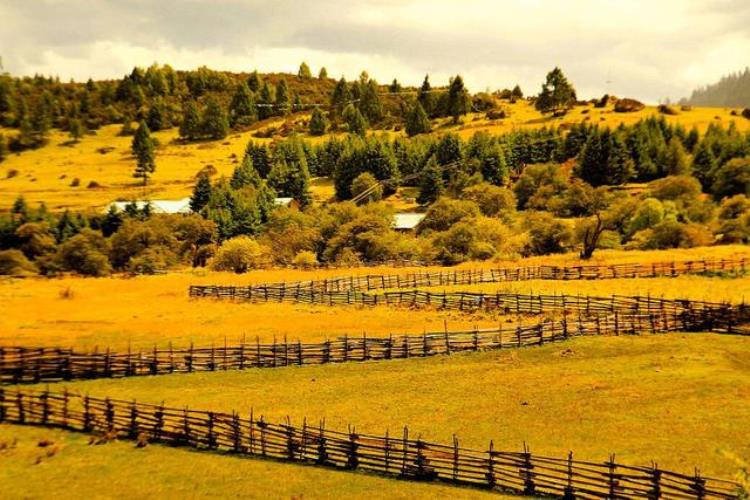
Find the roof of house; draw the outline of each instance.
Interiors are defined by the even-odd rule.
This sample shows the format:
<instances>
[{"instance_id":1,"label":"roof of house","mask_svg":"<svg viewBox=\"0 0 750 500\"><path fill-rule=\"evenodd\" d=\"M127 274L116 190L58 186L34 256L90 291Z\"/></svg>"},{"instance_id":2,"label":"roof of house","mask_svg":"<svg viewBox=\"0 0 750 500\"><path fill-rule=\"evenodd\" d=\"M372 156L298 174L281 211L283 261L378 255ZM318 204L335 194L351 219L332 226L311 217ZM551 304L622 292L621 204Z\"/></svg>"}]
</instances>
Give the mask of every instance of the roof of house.
<instances>
[{"instance_id":1,"label":"roof of house","mask_svg":"<svg viewBox=\"0 0 750 500\"><path fill-rule=\"evenodd\" d=\"M190 197L177 200L144 200L122 201L117 201L110 204L107 208L108 211L113 206L119 211L124 211L128 205L135 204L138 209L141 210L148 204L150 204L152 213L169 214L186 214L191 212L190 205Z\"/></svg>"},{"instance_id":2,"label":"roof of house","mask_svg":"<svg viewBox=\"0 0 750 500\"><path fill-rule=\"evenodd\" d=\"M278 197L274 199L274 204L280 206L289 206L294 200L294 198L290 197Z\"/></svg>"},{"instance_id":3,"label":"roof of house","mask_svg":"<svg viewBox=\"0 0 750 500\"><path fill-rule=\"evenodd\" d=\"M393 228L395 229L410 230L415 228L425 217L425 213L397 213L394 215Z\"/></svg>"}]
</instances>

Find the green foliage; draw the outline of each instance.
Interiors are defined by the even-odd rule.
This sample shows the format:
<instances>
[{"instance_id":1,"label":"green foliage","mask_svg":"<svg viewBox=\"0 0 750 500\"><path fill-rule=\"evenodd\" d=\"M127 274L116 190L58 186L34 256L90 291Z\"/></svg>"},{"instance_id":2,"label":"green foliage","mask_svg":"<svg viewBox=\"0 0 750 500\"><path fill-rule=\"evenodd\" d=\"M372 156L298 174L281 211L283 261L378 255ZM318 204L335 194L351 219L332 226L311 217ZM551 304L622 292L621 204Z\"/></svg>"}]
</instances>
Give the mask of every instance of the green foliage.
<instances>
[{"instance_id":1,"label":"green foliage","mask_svg":"<svg viewBox=\"0 0 750 500\"><path fill-rule=\"evenodd\" d=\"M563 114L575 104L576 100L576 92L572 85L570 84L560 68L556 67L547 74L545 83L542 85L542 89L536 100L535 105L536 109L543 113Z\"/></svg>"},{"instance_id":2,"label":"green foliage","mask_svg":"<svg viewBox=\"0 0 750 500\"><path fill-rule=\"evenodd\" d=\"M108 241L98 232L88 229L83 229L80 233L67 240L59 247L57 259L64 270L73 271L83 275L92 276L105 276L110 274L111 266L108 258L109 248Z\"/></svg>"},{"instance_id":3,"label":"green foliage","mask_svg":"<svg viewBox=\"0 0 750 500\"><path fill-rule=\"evenodd\" d=\"M189 141L196 140L202 136L202 119L195 101L189 100L185 105L182 121L179 128L180 137Z\"/></svg>"},{"instance_id":4,"label":"green foliage","mask_svg":"<svg viewBox=\"0 0 750 500\"><path fill-rule=\"evenodd\" d=\"M227 136L229 129L229 122L226 114L220 103L215 99L211 98L207 102L206 108L203 116L202 131L205 136L215 140L223 139Z\"/></svg>"},{"instance_id":5,"label":"green foliage","mask_svg":"<svg viewBox=\"0 0 750 500\"><path fill-rule=\"evenodd\" d=\"M268 250L260 245L253 239L247 236L238 236L224 242L218 250L212 262L212 269L220 271L229 271L237 273L244 273L251 269L262 267L267 263L267 258Z\"/></svg>"},{"instance_id":6,"label":"green foliage","mask_svg":"<svg viewBox=\"0 0 750 500\"><path fill-rule=\"evenodd\" d=\"M327 119L324 114L319 108L320 107L315 107L312 112L312 113L309 125L309 131L310 135L317 136L324 135L327 129L329 124Z\"/></svg>"},{"instance_id":7,"label":"green foliage","mask_svg":"<svg viewBox=\"0 0 750 500\"><path fill-rule=\"evenodd\" d=\"M231 187L237 190L247 186L251 186L255 188L260 187L262 180L259 174L253 165L251 156L245 156L241 164L234 169L230 182Z\"/></svg>"},{"instance_id":8,"label":"green foliage","mask_svg":"<svg viewBox=\"0 0 750 500\"><path fill-rule=\"evenodd\" d=\"M258 92L263 86L263 81L258 73L255 69L250 75L247 80L247 85L250 91L254 92Z\"/></svg>"},{"instance_id":9,"label":"green foliage","mask_svg":"<svg viewBox=\"0 0 750 500\"><path fill-rule=\"evenodd\" d=\"M466 188L461 195L462 199L470 200L476 203L483 215L490 217L500 217L508 221L515 212L516 206L516 199L513 192L510 189L493 185L485 182Z\"/></svg>"},{"instance_id":10,"label":"green foliage","mask_svg":"<svg viewBox=\"0 0 750 500\"><path fill-rule=\"evenodd\" d=\"M727 162L716 171L715 175L715 179L712 186L712 192L715 198L718 199L738 194L750 195L750 157L733 159Z\"/></svg>"},{"instance_id":11,"label":"green foliage","mask_svg":"<svg viewBox=\"0 0 750 500\"><path fill-rule=\"evenodd\" d=\"M363 172L356 177L352 182L350 189L352 198L359 198L360 195L365 195L358 202L361 204L382 200L383 193L383 189L381 185L372 173L368 172ZM363 194L367 191L367 195Z\"/></svg>"},{"instance_id":12,"label":"green foliage","mask_svg":"<svg viewBox=\"0 0 750 500\"><path fill-rule=\"evenodd\" d=\"M258 116L253 94L245 83L241 83L236 89L231 101L229 108L229 122L232 127L243 126L249 125L256 121Z\"/></svg>"},{"instance_id":13,"label":"green foliage","mask_svg":"<svg viewBox=\"0 0 750 500\"><path fill-rule=\"evenodd\" d=\"M69 123L69 135L75 143L79 142L84 133L83 126L79 119L72 119ZM0 161L2 158L2 146L0 146Z\"/></svg>"},{"instance_id":14,"label":"green foliage","mask_svg":"<svg viewBox=\"0 0 750 500\"><path fill-rule=\"evenodd\" d=\"M525 209L530 208L541 209L548 206L552 197L562 195L566 190L568 186L568 179L558 165L550 164L544 164L542 165L530 165L524 170L522 174L513 186L513 190L517 199L519 209Z\"/></svg>"},{"instance_id":15,"label":"green foliage","mask_svg":"<svg viewBox=\"0 0 750 500\"><path fill-rule=\"evenodd\" d=\"M411 108L407 116L405 129L408 136L411 137L415 135L431 132L431 124L430 120L421 104L418 100Z\"/></svg>"},{"instance_id":16,"label":"green foliage","mask_svg":"<svg viewBox=\"0 0 750 500\"><path fill-rule=\"evenodd\" d=\"M155 146L154 141L151 137L149 128L143 120L139 126L133 139L131 147L132 151L136 158L136 167L133 176L143 180L143 185L146 185L149 177L154 172L156 167L155 162Z\"/></svg>"},{"instance_id":17,"label":"green foliage","mask_svg":"<svg viewBox=\"0 0 750 500\"><path fill-rule=\"evenodd\" d=\"M290 98L288 85L285 79L281 78L276 85L275 96L276 113L280 115L285 115L289 113L291 100Z\"/></svg>"},{"instance_id":18,"label":"green foliage","mask_svg":"<svg viewBox=\"0 0 750 500\"><path fill-rule=\"evenodd\" d=\"M318 79L323 80L329 79L328 78L328 73L326 68L325 67L321 67L319 71L318 77Z\"/></svg>"},{"instance_id":19,"label":"green foliage","mask_svg":"<svg viewBox=\"0 0 750 500\"><path fill-rule=\"evenodd\" d=\"M417 202L422 205L426 205L434 202L444 194L445 190L443 168L439 165L434 156L429 160L420 174L419 183L420 190L417 198Z\"/></svg>"},{"instance_id":20,"label":"green foliage","mask_svg":"<svg viewBox=\"0 0 750 500\"><path fill-rule=\"evenodd\" d=\"M310 69L306 62L303 61L300 65L299 69L297 74L298 78L302 79L307 80L312 78L312 74Z\"/></svg>"},{"instance_id":21,"label":"green foliage","mask_svg":"<svg viewBox=\"0 0 750 500\"><path fill-rule=\"evenodd\" d=\"M348 104L344 110L342 116L346 123L350 133L364 137L368 128L368 124L365 118L358 108L352 104Z\"/></svg>"},{"instance_id":22,"label":"green foliage","mask_svg":"<svg viewBox=\"0 0 750 500\"><path fill-rule=\"evenodd\" d=\"M16 276L18 277L34 275L38 273L38 269L21 251L13 249L8 250L0 250L0 276Z\"/></svg>"},{"instance_id":23,"label":"green foliage","mask_svg":"<svg viewBox=\"0 0 750 500\"><path fill-rule=\"evenodd\" d=\"M197 178L190 201L190 207L193 212L200 212L208 203L211 197L212 189L210 177L205 173L200 173Z\"/></svg>"},{"instance_id":24,"label":"green foliage","mask_svg":"<svg viewBox=\"0 0 750 500\"><path fill-rule=\"evenodd\" d=\"M435 111L435 101L429 80L429 75L425 75L425 77L418 93L417 99L419 103L422 107L425 112L428 116L432 116Z\"/></svg>"},{"instance_id":25,"label":"green foliage","mask_svg":"<svg viewBox=\"0 0 750 500\"><path fill-rule=\"evenodd\" d=\"M8 150L7 143L5 136L2 134L0 134L0 162L1 162L6 158Z\"/></svg>"},{"instance_id":26,"label":"green foliage","mask_svg":"<svg viewBox=\"0 0 750 500\"><path fill-rule=\"evenodd\" d=\"M669 142L665 160L665 166L664 170L667 175L685 175L690 173L690 160L681 140L677 137L673 137Z\"/></svg>"},{"instance_id":27,"label":"green foliage","mask_svg":"<svg viewBox=\"0 0 750 500\"><path fill-rule=\"evenodd\" d=\"M148 126L150 131L158 131L167 128L171 125L164 115L163 106L161 102L155 101L149 109L146 119L146 123Z\"/></svg>"},{"instance_id":28,"label":"green foliage","mask_svg":"<svg viewBox=\"0 0 750 500\"><path fill-rule=\"evenodd\" d=\"M610 185L620 185L628 182L634 173L634 164L624 141L619 133L605 129L601 131L596 131L590 136L581 152L576 172L579 177L593 186Z\"/></svg>"},{"instance_id":29,"label":"green foliage","mask_svg":"<svg viewBox=\"0 0 750 500\"><path fill-rule=\"evenodd\" d=\"M470 98L464 84L461 75L457 75L450 80L448 96L448 114L453 118L453 122L457 123L460 117L468 112L470 108Z\"/></svg>"},{"instance_id":30,"label":"green foliage","mask_svg":"<svg viewBox=\"0 0 750 500\"><path fill-rule=\"evenodd\" d=\"M291 197L298 201L303 208L311 202L309 187L310 177L307 160L300 139L293 137L288 140L277 144L273 156L273 164L267 178L269 187L274 189L281 197Z\"/></svg>"},{"instance_id":31,"label":"green foliage","mask_svg":"<svg viewBox=\"0 0 750 500\"><path fill-rule=\"evenodd\" d=\"M261 120L269 118L275 114L274 106L276 102L276 97L274 89L269 83L268 81L264 81L259 93L257 101L259 106L258 115Z\"/></svg>"},{"instance_id":32,"label":"green foliage","mask_svg":"<svg viewBox=\"0 0 750 500\"><path fill-rule=\"evenodd\" d=\"M417 230L421 233L429 231L445 231L461 220L475 218L480 215L480 211L477 205L473 201L463 200L458 200L442 197L430 206L425 215L425 217L420 223Z\"/></svg>"},{"instance_id":33,"label":"green foliage","mask_svg":"<svg viewBox=\"0 0 750 500\"><path fill-rule=\"evenodd\" d=\"M384 192L384 196L392 193L398 184L400 174L396 158L386 139L374 137L368 137L364 139L356 138L350 138L336 165L334 172L334 183L337 199L342 200L351 199L351 186L354 179L363 172L370 172L379 181L390 180Z\"/></svg>"},{"instance_id":34,"label":"green foliage","mask_svg":"<svg viewBox=\"0 0 750 500\"><path fill-rule=\"evenodd\" d=\"M541 255L566 252L573 243L573 233L569 225L564 221L556 219L550 214L546 212L533 212L528 214L525 219L524 224L529 234L529 238L523 250L524 255Z\"/></svg>"}]
</instances>

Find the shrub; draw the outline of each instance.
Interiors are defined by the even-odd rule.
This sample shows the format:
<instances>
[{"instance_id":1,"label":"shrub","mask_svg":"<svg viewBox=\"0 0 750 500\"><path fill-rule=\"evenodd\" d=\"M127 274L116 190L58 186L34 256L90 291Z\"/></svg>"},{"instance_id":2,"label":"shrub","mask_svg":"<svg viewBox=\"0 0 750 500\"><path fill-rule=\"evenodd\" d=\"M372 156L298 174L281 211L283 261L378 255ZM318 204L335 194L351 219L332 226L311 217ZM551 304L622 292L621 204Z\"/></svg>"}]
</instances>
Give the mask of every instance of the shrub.
<instances>
[{"instance_id":1,"label":"shrub","mask_svg":"<svg viewBox=\"0 0 750 500\"><path fill-rule=\"evenodd\" d=\"M260 245L253 239L247 236L238 236L224 242L218 250L212 262L212 268L221 271L231 271L237 273L244 273L251 269L263 267L267 262L267 252L266 248Z\"/></svg>"},{"instance_id":2,"label":"shrub","mask_svg":"<svg viewBox=\"0 0 750 500\"><path fill-rule=\"evenodd\" d=\"M747 119L750 119L750 108L744 108L742 112L741 113L742 116Z\"/></svg>"},{"instance_id":3,"label":"shrub","mask_svg":"<svg viewBox=\"0 0 750 500\"><path fill-rule=\"evenodd\" d=\"M420 233L428 230L437 231L444 231L450 228L454 224L465 218L474 218L480 215L480 211L476 203L472 201L457 200L446 198L441 198L431 205L424 218L420 223L417 229Z\"/></svg>"},{"instance_id":4,"label":"shrub","mask_svg":"<svg viewBox=\"0 0 750 500\"><path fill-rule=\"evenodd\" d=\"M527 215L525 225L528 231L529 239L523 250L524 256L533 255L542 255L556 253L565 253L570 247L573 240L573 233L569 225L562 221L554 218L551 214L544 212L538 212Z\"/></svg>"},{"instance_id":5,"label":"shrub","mask_svg":"<svg viewBox=\"0 0 750 500\"><path fill-rule=\"evenodd\" d=\"M750 157L733 159L727 162L717 170L712 187L712 191L716 200L729 196L740 194L750 195Z\"/></svg>"},{"instance_id":6,"label":"shrub","mask_svg":"<svg viewBox=\"0 0 750 500\"><path fill-rule=\"evenodd\" d=\"M660 104L658 107L658 112L662 114L669 115L678 115L679 113L674 107L664 104Z\"/></svg>"},{"instance_id":7,"label":"shrub","mask_svg":"<svg viewBox=\"0 0 750 500\"><path fill-rule=\"evenodd\" d=\"M76 235L64 242L58 249L58 259L63 269L89 276L105 276L110 274L111 266L108 258L109 248L108 242L99 232L86 228Z\"/></svg>"},{"instance_id":8,"label":"shrub","mask_svg":"<svg viewBox=\"0 0 750 500\"><path fill-rule=\"evenodd\" d=\"M610 98L609 94L604 94L595 104L595 108L605 108L608 103Z\"/></svg>"},{"instance_id":9,"label":"shrub","mask_svg":"<svg viewBox=\"0 0 750 500\"><path fill-rule=\"evenodd\" d=\"M93 181L93 180L89 182L87 186L88 189L93 189L102 187L97 181Z\"/></svg>"},{"instance_id":10,"label":"shrub","mask_svg":"<svg viewBox=\"0 0 750 500\"><path fill-rule=\"evenodd\" d=\"M568 186L568 181L567 177L558 164L541 164L539 165L530 165L524 169L522 174L514 185L513 190L517 199L519 209L529 208L538 209L551 209L550 204L555 197L564 193Z\"/></svg>"},{"instance_id":11,"label":"shrub","mask_svg":"<svg viewBox=\"0 0 750 500\"><path fill-rule=\"evenodd\" d=\"M641 110L645 108L645 105L639 101L629 98L624 98L622 99L618 99L614 107L614 111L619 113L636 112Z\"/></svg>"},{"instance_id":12,"label":"shrub","mask_svg":"<svg viewBox=\"0 0 750 500\"><path fill-rule=\"evenodd\" d=\"M80 184L80 180L79 178L75 178L71 181L70 186L71 187L78 187Z\"/></svg>"},{"instance_id":13,"label":"shrub","mask_svg":"<svg viewBox=\"0 0 750 500\"><path fill-rule=\"evenodd\" d=\"M0 251L0 275L9 276L27 276L37 274L38 271L35 265L19 250L12 249Z\"/></svg>"},{"instance_id":14,"label":"shrub","mask_svg":"<svg viewBox=\"0 0 750 500\"><path fill-rule=\"evenodd\" d=\"M509 112L504 108L497 108L495 109L491 109L486 112L486 118L490 120L504 119L509 116Z\"/></svg>"},{"instance_id":15,"label":"shrub","mask_svg":"<svg viewBox=\"0 0 750 500\"><path fill-rule=\"evenodd\" d=\"M688 248L692 247L710 245L713 241L713 237L706 227L695 224L685 224L677 222L673 220L666 220L652 228L643 242L642 248L649 249Z\"/></svg>"},{"instance_id":16,"label":"shrub","mask_svg":"<svg viewBox=\"0 0 750 500\"><path fill-rule=\"evenodd\" d=\"M660 223L664 219L665 213L662 203L657 198L647 198L639 205L633 217L628 223L627 234L633 234L644 229L651 228Z\"/></svg>"},{"instance_id":17,"label":"shrub","mask_svg":"<svg viewBox=\"0 0 750 500\"><path fill-rule=\"evenodd\" d=\"M511 215L515 212L516 200L514 193L510 189L493 185L488 183L482 183L466 188L462 193L462 197L476 203L483 215L491 217L501 216L507 219Z\"/></svg>"},{"instance_id":18,"label":"shrub","mask_svg":"<svg viewBox=\"0 0 750 500\"><path fill-rule=\"evenodd\" d=\"M297 253L293 259L292 264L296 267L307 269L314 267L318 264L316 254L308 250L304 250Z\"/></svg>"},{"instance_id":19,"label":"shrub","mask_svg":"<svg viewBox=\"0 0 750 500\"><path fill-rule=\"evenodd\" d=\"M661 200L675 200L683 198L694 198L700 195L701 191L701 186L699 181L695 178L691 176L684 176L670 176L654 181L649 184L649 189L651 197Z\"/></svg>"},{"instance_id":20,"label":"shrub","mask_svg":"<svg viewBox=\"0 0 750 500\"><path fill-rule=\"evenodd\" d=\"M173 253L168 249L161 247L150 247L129 261L127 267L128 271L138 274L142 274L153 275L168 268L173 261Z\"/></svg>"},{"instance_id":21,"label":"shrub","mask_svg":"<svg viewBox=\"0 0 750 500\"><path fill-rule=\"evenodd\" d=\"M363 172L356 177L352 182L350 189L352 198L356 198L368 191L368 193L358 200L359 203L365 203L379 201L383 195L383 187L377 180L374 175L369 172Z\"/></svg>"}]
</instances>

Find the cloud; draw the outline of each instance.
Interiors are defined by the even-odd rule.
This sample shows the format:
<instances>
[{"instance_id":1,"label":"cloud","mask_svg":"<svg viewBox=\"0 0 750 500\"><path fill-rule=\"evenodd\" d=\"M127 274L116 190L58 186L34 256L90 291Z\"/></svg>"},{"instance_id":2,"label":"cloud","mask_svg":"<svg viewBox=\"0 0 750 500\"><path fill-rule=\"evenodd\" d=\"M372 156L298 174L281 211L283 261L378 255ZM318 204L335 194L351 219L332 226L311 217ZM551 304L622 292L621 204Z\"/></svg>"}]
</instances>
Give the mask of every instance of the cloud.
<instances>
[{"instance_id":1,"label":"cloud","mask_svg":"<svg viewBox=\"0 0 750 500\"><path fill-rule=\"evenodd\" d=\"M0 51L7 70L14 74L53 73L64 79L116 78L137 66L159 61L183 70L200 66L239 71L294 71L303 59L316 68L325 64L331 75L344 74L351 79L364 69L382 82L397 77L406 84L418 84L427 72L434 84L445 83L451 74L461 73L471 89L500 88L520 83L527 92L536 92L547 70L559 64L585 98L607 92L650 100L687 95L692 89L745 66L750 49L750 6L745 0L566 0L467 1L427 0L276 1L204 0L116 1L44 0L33 2L6 2L0 5L4 28L0 32Z\"/></svg>"}]
</instances>

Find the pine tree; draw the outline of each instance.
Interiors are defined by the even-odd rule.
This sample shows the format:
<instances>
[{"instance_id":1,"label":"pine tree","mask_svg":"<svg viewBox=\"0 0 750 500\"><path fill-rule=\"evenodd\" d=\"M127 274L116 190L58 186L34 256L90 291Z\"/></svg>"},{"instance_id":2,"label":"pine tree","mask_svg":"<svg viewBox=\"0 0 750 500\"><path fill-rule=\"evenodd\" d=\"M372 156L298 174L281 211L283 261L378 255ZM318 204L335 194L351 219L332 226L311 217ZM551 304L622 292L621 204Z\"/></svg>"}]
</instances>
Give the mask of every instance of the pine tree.
<instances>
[{"instance_id":1,"label":"pine tree","mask_svg":"<svg viewBox=\"0 0 750 500\"><path fill-rule=\"evenodd\" d=\"M433 114L435 110L435 102L431 87L429 80L429 75L426 75L420 88L417 99L420 104L428 116L434 116Z\"/></svg>"},{"instance_id":2,"label":"pine tree","mask_svg":"<svg viewBox=\"0 0 750 500\"><path fill-rule=\"evenodd\" d=\"M32 110L31 121L32 134L35 147L41 146L47 142L48 135L51 124L51 114L48 106L51 96L47 97L49 94L45 91L42 98L38 99Z\"/></svg>"},{"instance_id":3,"label":"pine tree","mask_svg":"<svg viewBox=\"0 0 750 500\"><path fill-rule=\"evenodd\" d=\"M230 126L235 127L238 125L248 125L257 120L257 111L254 100L254 96L246 84L241 83L237 88L232 98L229 108L229 114Z\"/></svg>"},{"instance_id":4,"label":"pine tree","mask_svg":"<svg viewBox=\"0 0 750 500\"><path fill-rule=\"evenodd\" d=\"M255 93L259 91L263 87L263 82L256 69L250 75L247 80L247 84L250 90Z\"/></svg>"},{"instance_id":5,"label":"pine tree","mask_svg":"<svg viewBox=\"0 0 750 500\"><path fill-rule=\"evenodd\" d=\"M543 113L551 112L556 115L563 114L575 104L577 98L575 90L563 73L558 67L556 67L547 74L545 83L542 86L542 91L538 96L535 105L536 109Z\"/></svg>"},{"instance_id":6,"label":"pine tree","mask_svg":"<svg viewBox=\"0 0 750 500\"><path fill-rule=\"evenodd\" d=\"M211 197L212 189L211 181L209 175L203 172L198 175L190 201L190 207L193 212L199 212L208 204Z\"/></svg>"},{"instance_id":7,"label":"pine tree","mask_svg":"<svg viewBox=\"0 0 750 500\"><path fill-rule=\"evenodd\" d=\"M83 135L83 127L81 121L76 118L69 121L68 129L69 135L74 143L78 143L80 139Z\"/></svg>"},{"instance_id":8,"label":"pine tree","mask_svg":"<svg viewBox=\"0 0 750 500\"><path fill-rule=\"evenodd\" d=\"M342 117L344 108L348 105L352 98L349 86L344 78L342 76L341 79L337 81L332 92L331 99L331 106L334 117Z\"/></svg>"},{"instance_id":9,"label":"pine tree","mask_svg":"<svg viewBox=\"0 0 750 500\"><path fill-rule=\"evenodd\" d=\"M273 89L267 82L264 82L259 94L258 101L259 109L258 111L259 119L265 119L274 115L274 107L275 97Z\"/></svg>"},{"instance_id":10,"label":"pine tree","mask_svg":"<svg viewBox=\"0 0 750 500\"><path fill-rule=\"evenodd\" d=\"M325 67L321 67L320 71L319 72L318 79L323 80L324 80L328 79L328 75L327 70Z\"/></svg>"},{"instance_id":11,"label":"pine tree","mask_svg":"<svg viewBox=\"0 0 750 500\"><path fill-rule=\"evenodd\" d=\"M505 185L509 175L509 169L507 165L504 152L499 145L495 144L485 151L481 160L481 173L486 182L499 186Z\"/></svg>"},{"instance_id":12,"label":"pine tree","mask_svg":"<svg viewBox=\"0 0 750 500\"><path fill-rule=\"evenodd\" d=\"M230 182L231 187L234 189L240 189L247 186L259 187L262 181L261 177L253 165L251 156L246 156L243 160L243 162L234 169Z\"/></svg>"},{"instance_id":13,"label":"pine tree","mask_svg":"<svg viewBox=\"0 0 750 500\"><path fill-rule=\"evenodd\" d=\"M420 175L420 190L417 198L417 202L422 205L426 205L435 201L444 193L445 189L443 182L443 174L442 169L433 155L426 164Z\"/></svg>"},{"instance_id":14,"label":"pine tree","mask_svg":"<svg viewBox=\"0 0 750 500\"><path fill-rule=\"evenodd\" d=\"M710 188L713 183L715 172L718 167L718 162L708 141L704 139L697 144L693 159L693 171L695 176L701 183L705 189Z\"/></svg>"},{"instance_id":15,"label":"pine tree","mask_svg":"<svg viewBox=\"0 0 750 500\"><path fill-rule=\"evenodd\" d=\"M429 133L431 130L431 124L430 120L421 104L417 101L412 107L407 116L406 121L406 132L409 137L424 133Z\"/></svg>"},{"instance_id":16,"label":"pine tree","mask_svg":"<svg viewBox=\"0 0 750 500\"><path fill-rule=\"evenodd\" d=\"M268 148L263 144L258 145L253 141L249 141L246 148L244 157L251 157L253 165L263 179L267 178L271 168L271 162L269 156Z\"/></svg>"},{"instance_id":17,"label":"pine tree","mask_svg":"<svg viewBox=\"0 0 750 500\"><path fill-rule=\"evenodd\" d=\"M319 136L324 135L328 126L328 121L325 116L323 112L318 108L320 107L315 107L312 112L311 118L309 124L309 134L315 136Z\"/></svg>"},{"instance_id":18,"label":"pine tree","mask_svg":"<svg viewBox=\"0 0 750 500\"><path fill-rule=\"evenodd\" d=\"M514 99L522 99L524 95L519 85L517 83L512 90L511 93L511 97Z\"/></svg>"},{"instance_id":19,"label":"pine tree","mask_svg":"<svg viewBox=\"0 0 750 500\"><path fill-rule=\"evenodd\" d=\"M144 187L147 184L148 178L155 170L155 147L153 139L151 138L149 129L146 123L142 121L133 139L131 148L136 158L136 167L133 176L137 178L142 178Z\"/></svg>"},{"instance_id":20,"label":"pine tree","mask_svg":"<svg viewBox=\"0 0 750 500\"><path fill-rule=\"evenodd\" d=\"M635 170L632 158L630 157L628 149L620 133L613 133L609 136L607 164L607 184L612 185L621 185L626 183L633 177Z\"/></svg>"},{"instance_id":21,"label":"pine tree","mask_svg":"<svg viewBox=\"0 0 750 500\"><path fill-rule=\"evenodd\" d=\"M382 117L382 106L378 90L378 85L376 81L372 79L370 79L365 82L360 81L359 85L360 93L358 105L357 107L365 118L370 123L377 123Z\"/></svg>"},{"instance_id":22,"label":"pine tree","mask_svg":"<svg viewBox=\"0 0 750 500\"><path fill-rule=\"evenodd\" d=\"M366 120L360 111L351 103L344 108L343 117L347 124L349 132L363 137L365 136L368 125Z\"/></svg>"},{"instance_id":23,"label":"pine tree","mask_svg":"<svg viewBox=\"0 0 750 500\"><path fill-rule=\"evenodd\" d=\"M678 137L673 137L669 142L665 158L664 166L666 175L683 175L689 173L690 165L688 157L682 142Z\"/></svg>"},{"instance_id":24,"label":"pine tree","mask_svg":"<svg viewBox=\"0 0 750 500\"><path fill-rule=\"evenodd\" d=\"M469 97L464 85L461 75L456 75L450 82L448 97L448 112L453 119L453 123L458 123L460 116L466 114L469 109Z\"/></svg>"},{"instance_id":25,"label":"pine tree","mask_svg":"<svg viewBox=\"0 0 750 500\"><path fill-rule=\"evenodd\" d=\"M150 131L158 131L166 128L166 121L163 115L162 107L161 102L155 101L150 108L147 115L146 122L148 126Z\"/></svg>"},{"instance_id":26,"label":"pine tree","mask_svg":"<svg viewBox=\"0 0 750 500\"><path fill-rule=\"evenodd\" d=\"M289 113L289 109L290 99L288 86L285 79L281 78L276 86L276 97L275 101L277 113L281 115L285 115Z\"/></svg>"},{"instance_id":27,"label":"pine tree","mask_svg":"<svg viewBox=\"0 0 750 500\"><path fill-rule=\"evenodd\" d=\"M402 91L402 87L401 85L395 77L390 85L389 85L388 89L389 93L396 94L400 93Z\"/></svg>"},{"instance_id":28,"label":"pine tree","mask_svg":"<svg viewBox=\"0 0 750 500\"><path fill-rule=\"evenodd\" d=\"M304 80L308 80L312 78L311 70L310 69L306 62L303 61L300 65L297 76L301 79Z\"/></svg>"},{"instance_id":29,"label":"pine tree","mask_svg":"<svg viewBox=\"0 0 750 500\"><path fill-rule=\"evenodd\" d=\"M209 98L204 114L202 126L202 133L212 139L217 140L223 139L227 136L229 129L229 124L227 116L221 104L215 98Z\"/></svg>"},{"instance_id":30,"label":"pine tree","mask_svg":"<svg viewBox=\"0 0 750 500\"><path fill-rule=\"evenodd\" d=\"M194 100L191 99L185 104L182 121L179 130L180 137L186 140L191 141L198 139L201 135L201 117L197 106Z\"/></svg>"}]
</instances>

